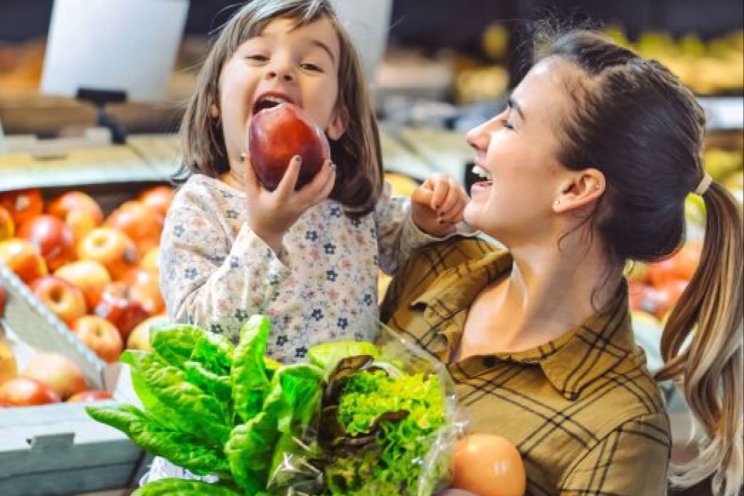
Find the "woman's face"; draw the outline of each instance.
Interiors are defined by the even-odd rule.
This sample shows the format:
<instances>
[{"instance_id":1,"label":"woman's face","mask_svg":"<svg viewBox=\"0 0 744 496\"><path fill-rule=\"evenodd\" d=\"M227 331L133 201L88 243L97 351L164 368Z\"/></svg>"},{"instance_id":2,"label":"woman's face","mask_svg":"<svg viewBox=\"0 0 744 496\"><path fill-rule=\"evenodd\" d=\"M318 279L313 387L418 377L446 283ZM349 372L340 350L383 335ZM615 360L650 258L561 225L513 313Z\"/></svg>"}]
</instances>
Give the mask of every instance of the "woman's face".
<instances>
[{"instance_id":1,"label":"woman's face","mask_svg":"<svg viewBox=\"0 0 744 496\"><path fill-rule=\"evenodd\" d=\"M471 190L471 199L464 212L464 218L470 224L509 246L531 241L544 236L550 237L556 230L553 203L560 190L560 182L566 170L556 159L560 141L556 132L562 120L571 110L572 102L564 83L568 76L578 77L580 70L566 61L552 56L536 64L512 93L508 106L502 113L470 131L466 140L476 151L476 164L488 174L487 180L474 184Z\"/></svg>"}]
</instances>

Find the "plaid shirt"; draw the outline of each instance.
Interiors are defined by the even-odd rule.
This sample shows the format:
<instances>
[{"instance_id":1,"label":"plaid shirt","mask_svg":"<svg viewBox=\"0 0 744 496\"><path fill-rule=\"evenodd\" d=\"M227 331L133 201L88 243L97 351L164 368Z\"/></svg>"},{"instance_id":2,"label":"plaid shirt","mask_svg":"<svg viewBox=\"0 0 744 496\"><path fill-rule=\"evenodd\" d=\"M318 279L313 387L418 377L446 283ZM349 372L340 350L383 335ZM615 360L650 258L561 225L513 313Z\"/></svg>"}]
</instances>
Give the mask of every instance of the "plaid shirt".
<instances>
[{"instance_id":1,"label":"plaid shirt","mask_svg":"<svg viewBox=\"0 0 744 496\"><path fill-rule=\"evenodd\" d=\"M555 340L530 350L515 353L474 356L453 362L470 305L478 293L489 283L508 274L512 263L510 256L481 240L472 238L435 244L424 248L413 257L393 281L382 307L382 317L390 326L411 336L426 350L446 364L456 384L460 405L468 411L471 432L498 434L510 440L522 454L527 472L529 495L601 495L650 496L666 494L668 465L671 449L670 428L660 390L646 369L644 352L634 344L625 288L608 306L607 310Z\"/></svg>"}]
</instances>

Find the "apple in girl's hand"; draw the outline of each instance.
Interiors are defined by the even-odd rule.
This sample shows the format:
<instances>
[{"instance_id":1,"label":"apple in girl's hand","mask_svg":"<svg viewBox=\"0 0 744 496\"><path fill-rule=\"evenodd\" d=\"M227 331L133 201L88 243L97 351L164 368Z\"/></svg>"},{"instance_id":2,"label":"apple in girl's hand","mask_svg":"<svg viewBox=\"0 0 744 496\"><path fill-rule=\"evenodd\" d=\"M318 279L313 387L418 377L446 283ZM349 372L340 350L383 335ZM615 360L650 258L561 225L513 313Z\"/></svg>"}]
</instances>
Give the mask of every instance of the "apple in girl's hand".
<instances>
[{"instance_id":1,"label":"apple in girl's hand","mask_svg":"<svg viewBox=\"0 0 744 496\"><path fill-rule=\"evenodd\" d=\"M34 379L49 386L63 399L88 388L87 383L79 367L71 360L62 354L54 352L46 352L37 354L30 359L20 375L23 377Z\"/></svg>"},{"instance_id":2,"label":"apple in girl's hand","mask_svg":"<svg viewBox=\"0 0 744 496\"><path fill-rule=\"evenodd\" d=\"M330 156L330 149L328 141L324 133L311 118L298 106L286 102L265 108L260 99L256 107L258 111L253 115L249 131L249 150L251 163L259 179L266 189L273 191L279 184L293 156L298 155L302 156L302 164L296 187L298 188L311 181L323 164Z\"/></svg>"},{"instance_id":3,"label":"apple in girl's hand","mask_svg":"<svg viewBox=\"0 0 744 496\"><path fill-rule=\"evenodd\" d=\"M115 325L119 332L123 341L125 341L134 327L150 315L142 306L139 302L135 301L131 296L128 287L123 283L119 282L115 282L107 285L104 290L100 301L95 310L95 315L102 317Z\"/></svg>"},{"instance_id":4,"label":"apple in girl's hand","mask_svg":"<svg viewBox=\"0 0 744 496\"><path fill-rule=\"evenodd\" d=\"M18 377L7 381L0 385L0 407L10 407L33 406L60 402L60 397L52 388L37 380L24 377Z\"/></svg>"},{"instance_id":5,"label":"apple in girl's hand","mask_svg":"<svg viewBox=\"0 0 744 496\"><path fill-rule=\"evenodd\" d=\"M117 361L123 349L123 341L117 328L110 322L99 316L85 315L76 320L72 327L72 331L80 340L100 357L103 361L111 363Z\"/></svg>"},{"instance_id":6,"label":"apple in girl's hand","mask_svg":"<svg viewBox=\"0 0 744 496\"><path fill-rule=\"evenodd\" d=\"M68 399L66 403L82 403L98 401L111 399L113 396L111 392L100 390L86 390L75 394Z\"/></svg>"},{"instance_id":7,"label":"apple in girl's hand","mask_svg":"<svg viewBox=\"0 0 744 496\"><path fill-rule=\"evenodd\" d=\"M91 232L77 245L77 255L81 260L96 260L105 267L113 280L117 280L124 276L127 272L137 266L139 257L135 244L126 234L118 230L106 227L98 227Z\"/></svg>"},{"instance_id":8,"label":"apple in girl's hand","mask_svg":"<svg viewBox=\"0 0 744 496\"><path fill-rule=\"evenodd\" d=\"M46 276L32 281L30 288L39 299L43 303L69 327L80 317L86 314L86 305L85 298L81 290L70 283L64 280L54 276Z\"/></svg>"},{"instance_id":9,"label":"apple in girl's hand","mask_svg":"<svg viewBox=\"0 0 744 496\"><path fill-rule=\"evenodd\" d=\"M75 258L74 241L72 230L62 221L52 215L40 215L26 222L20 226L18 236L36 245L47 263L47 267L52 271Z\"/></svg>"},{"instance_id":10,"label":"apple in girl's hand","mask_svg":"<svg viewBox=\"0 0 744 496\"><path fill-rule=\"evenodd\" d=\"M37 278L48 274L47 266L45 261L37 247L27 241L17 238L11 238L10 240L0 241L0 260L26 284Z\"/></svg>"},{"instance_id":11,"label":"apple in girl's hand","mask_svg":"<svg viewBox=\"0 0 744 496\"><path fill-rule=\"evenodd\" d=\"M94 260L79 260L64 265L54 272L54 276L67 281L79 288L84 294L87 307L92 310L99 303L104 287L111 282L111 278L107 270L101 263Z\"/></svg>"}]
</instances>

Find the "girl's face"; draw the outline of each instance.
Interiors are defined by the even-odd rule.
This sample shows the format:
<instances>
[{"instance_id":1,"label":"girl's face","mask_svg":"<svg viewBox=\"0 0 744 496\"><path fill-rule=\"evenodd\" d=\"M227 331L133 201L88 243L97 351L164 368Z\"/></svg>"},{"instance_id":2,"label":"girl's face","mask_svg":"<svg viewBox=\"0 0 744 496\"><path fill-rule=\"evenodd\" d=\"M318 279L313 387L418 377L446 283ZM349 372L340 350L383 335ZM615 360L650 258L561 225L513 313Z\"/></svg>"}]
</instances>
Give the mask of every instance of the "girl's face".
<instances>
[{"instance_id":1,"label":"girl's face","mask_svg":"<svg viewBox=\"0 0 744 496\"><path fill-rule=\"evenodd\" d=\"M338 68L340 49L338 37L330 20L323 18L298 28L294 20L287 18L279 18L270 22L259 36L249 39L239 46L222 68L219 80L219 110L213 107L212 111L220 116L228 155L233 170L240 166L240 154L247 151L248 128L254 113L264 106L283 100L291 102L304 109L326 133L332 139L338 139L343 133L345 128L344 115L336 106L338 91Z\"/></svg>"},{"instance_id":2,"label":"girl's face","mask_svg":"<svg viewBox=\"0 0 744 496\"><path fill-rule=\"evenodd\" d=\"M568 71L579 71L567 62L556 58L548 58L535 65L513 92L506 109L500 114L470 131L466 140L476 151L476 165L486 171L487 179L474 184L471 190L471 199L464 212L464 218L470 224L509 246L536 241L536 237L550 239L556 230L553 203L559 192L567 170L557 160L559 141L555 131L560 125L561 117L567 115L571 108L571 101L562 82Z\"/></svg>"}]
</instances>

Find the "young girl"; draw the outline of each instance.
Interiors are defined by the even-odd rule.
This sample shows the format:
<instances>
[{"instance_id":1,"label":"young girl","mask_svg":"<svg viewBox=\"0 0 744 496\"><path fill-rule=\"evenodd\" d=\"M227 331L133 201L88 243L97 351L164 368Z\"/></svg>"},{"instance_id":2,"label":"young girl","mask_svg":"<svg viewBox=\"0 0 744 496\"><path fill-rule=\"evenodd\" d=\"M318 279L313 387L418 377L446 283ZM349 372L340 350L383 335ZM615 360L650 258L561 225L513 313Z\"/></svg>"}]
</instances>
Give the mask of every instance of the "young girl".
<instances>
[{"instance_id":1,"label":"young girl","mask_svg":"<svg viewBox=\"0 0 744 496\"><path fill-rule=\"evenodd\" d=\"M377 331L377 269L393 274L413 248L454 231L468 195L447 176L432 177L413 196L413 205L402 198L391 198L383 188L378 135L356 51L327 0L255 0L242 7L221 31L203 68L182 123L183 175L189 177L178 192L168 214L162 239L161 286L171 320L193 323L235 338L242 323L254 312L266 313L274 326L267 354L280 361L301 360L310 346L323 341L342 339L373 340ZM247 153L248 126L255 111L285 100L302 107L325 131L331 145L331 157L310 184L294 191L301 160L295 156L278 188L270 193L257 180Z\"/></svg>"}]
</instances>

